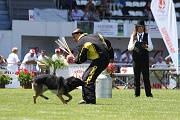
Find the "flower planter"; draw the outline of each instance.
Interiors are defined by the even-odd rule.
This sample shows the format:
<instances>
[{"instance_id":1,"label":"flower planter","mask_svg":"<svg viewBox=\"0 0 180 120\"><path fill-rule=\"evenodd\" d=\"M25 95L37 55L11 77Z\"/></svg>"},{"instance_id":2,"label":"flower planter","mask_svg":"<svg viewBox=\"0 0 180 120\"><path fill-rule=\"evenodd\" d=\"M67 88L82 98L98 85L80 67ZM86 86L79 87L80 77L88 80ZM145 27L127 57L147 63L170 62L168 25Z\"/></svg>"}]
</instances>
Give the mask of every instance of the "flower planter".
<instances>
[{"instance_id":1,"label":"flower planter","mask_svg":"<svg viewBox=\"0 0 180 120\"><path fill-rule=\"evenodd\" d=\"M5 88L5 85L0 85L0 88Z\"/></svg>"},{"instance_id":2,"label":"flower planter","mask_svg":"<svg viewBox=\"0 0 180 120\"><path fill-rule=\"evenodd\" d=\"M30 84L26 85L21 85L21 88L27 89L31 89L32 87L32 85Z\"/></svg>"}]
</instances>

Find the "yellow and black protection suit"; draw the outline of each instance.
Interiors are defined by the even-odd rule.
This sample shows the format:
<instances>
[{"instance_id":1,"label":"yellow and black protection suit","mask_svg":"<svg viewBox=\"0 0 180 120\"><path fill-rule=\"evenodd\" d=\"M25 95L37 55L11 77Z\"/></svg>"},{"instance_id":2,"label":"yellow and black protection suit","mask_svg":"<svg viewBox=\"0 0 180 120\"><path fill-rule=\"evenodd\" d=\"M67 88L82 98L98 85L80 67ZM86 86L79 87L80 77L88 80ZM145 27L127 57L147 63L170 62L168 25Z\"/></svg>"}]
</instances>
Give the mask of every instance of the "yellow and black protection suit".
<instances>
[{"instance_id":1,"label":"yellow and black protection suit","mask_svg":"<svg viewBox=\"0 0 180 120\"><path fill-rule=\"evenodd\" d=\"M87 61L87 60L91 60L92 61L88 68L85 71L82 77L82 80L85 81L86 84L82 87L82 94L83 100L85 100L87 105L88 103L95 104L96 104L95 87L95 82L100 73L108 66L109 62L109 53L108 48L104 40L97 34L90 34L84 33L79 37L76 48L77 50L77 55L75 59L75 63L80 64L81 64Z\"/></svg>"}]
</instances>

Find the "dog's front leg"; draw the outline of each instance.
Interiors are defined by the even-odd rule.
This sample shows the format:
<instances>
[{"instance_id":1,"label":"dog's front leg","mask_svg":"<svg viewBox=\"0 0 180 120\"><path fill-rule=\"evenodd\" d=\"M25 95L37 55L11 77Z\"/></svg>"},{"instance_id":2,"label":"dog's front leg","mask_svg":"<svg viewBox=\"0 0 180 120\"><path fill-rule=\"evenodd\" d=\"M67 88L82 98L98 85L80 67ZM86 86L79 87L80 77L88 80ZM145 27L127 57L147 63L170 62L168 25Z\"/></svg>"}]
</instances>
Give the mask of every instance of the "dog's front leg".
<instances>
[{"instance_id":1,"label":"dog's front leg","mask_svg":"<svg viewBox=\"0 0 180 120\"><path fill-rule=\"evenodd\" d=\"M73 99L72 98L72 97L69 93L64 96L66 96L70 99L64 101L68 102Z\"/></svg>"},{"instance_id":2,"label":"dog's front leg","mask_svg":"<svg viewBox=\"0 0 180 120\"><path fill-rule=\"evenodd\" d=\"M63 104L67 104L67 103L64 99L61 94L57 94L58 98L61 100Z\"/></svg>"}]
</instances>

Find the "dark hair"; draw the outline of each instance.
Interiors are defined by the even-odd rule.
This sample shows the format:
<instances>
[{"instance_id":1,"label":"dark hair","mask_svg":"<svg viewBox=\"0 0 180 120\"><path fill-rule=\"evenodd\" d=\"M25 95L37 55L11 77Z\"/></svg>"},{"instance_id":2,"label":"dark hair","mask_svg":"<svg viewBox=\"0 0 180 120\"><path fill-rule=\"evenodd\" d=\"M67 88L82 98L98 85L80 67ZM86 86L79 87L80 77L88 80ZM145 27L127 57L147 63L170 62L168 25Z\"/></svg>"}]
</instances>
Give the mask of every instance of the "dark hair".
<instances>
[{"instance_id":1,"label":"dark hair","mask_svg":"<svg viewBox=\"0 0 180 120\"><path fill-rule=\"evenodd\" d=\"M38 47L35 47L34 50L39 49Z\"/></svg>"},{"instance_id":2,"label":"dark hair","mask_svg":"<svg viewBox=\"0 0 180 120\"><path fill-rule=\"evenodd\" d=\"M76 34L80 34L78 33L83 34L83 31L79 28L75 29L72 33L72 35Z\"/></svg>"}]
</instances>

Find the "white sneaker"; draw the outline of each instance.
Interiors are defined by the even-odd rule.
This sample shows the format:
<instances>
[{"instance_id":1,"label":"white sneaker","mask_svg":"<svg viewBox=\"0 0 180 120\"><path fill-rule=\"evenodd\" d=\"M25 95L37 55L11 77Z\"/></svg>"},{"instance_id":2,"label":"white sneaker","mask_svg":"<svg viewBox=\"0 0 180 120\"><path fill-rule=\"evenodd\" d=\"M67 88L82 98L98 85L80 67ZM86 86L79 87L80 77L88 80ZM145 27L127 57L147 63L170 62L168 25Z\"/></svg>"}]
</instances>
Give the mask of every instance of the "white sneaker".
<instances>
[{"instance_id":1,"label":"white sneaker","mask_svg":"<svg viewBox=\"0 0 180 120\"><path fill-rule=\"evenodd\" d=\"M77 103L79 104L86 104L86 101L84 100L82 100Z\"/></svg>"}]
</instances>

